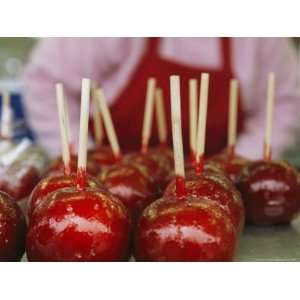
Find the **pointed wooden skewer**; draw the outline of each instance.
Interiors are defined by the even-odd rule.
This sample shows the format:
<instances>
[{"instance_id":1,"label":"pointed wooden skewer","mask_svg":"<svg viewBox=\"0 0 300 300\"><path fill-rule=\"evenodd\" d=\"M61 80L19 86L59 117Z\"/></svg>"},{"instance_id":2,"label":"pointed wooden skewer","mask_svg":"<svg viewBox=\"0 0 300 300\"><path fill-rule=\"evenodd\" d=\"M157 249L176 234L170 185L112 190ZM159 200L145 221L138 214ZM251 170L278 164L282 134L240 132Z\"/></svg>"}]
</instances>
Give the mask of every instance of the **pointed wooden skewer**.
<instances>
[{"instance_id":1,"label":"pointed wooden skewer","mask_svg":"<svg viewBox=\"0 0 300 300\"><path fill-rule=\"evenodd\" d=\"M208 96L209 78L209 74L205 73L201 74L200 98L200 99L198 119L197 138L196 151L196 173L199 174L202 172L204 165L204 158L205 144L206 130L207 110Z\"/></svg>"},{"instance_id":2,"label":"pointed wooden skewer","mask_svg":"<svg viewBox=\"0 0 300 300\"><path fill-rule=\"evenodd\" d=\"M165 112L163 94L163 92L161 88L157 88L155 92L155 110L156 114L157 126L160 144L164 147L167 143L167 128Z\"/></svg>"},{"instance_id":3,"label":"pointed wooden skewer","mask_svg":"<svg viewBox=\"0 0 300 300\"><path fill-rule=\"evenodd\" d=\"M1 135L2 139L9 141L11 141L12 137L12 117L13 115L12 110L10 104L11 100L10 93L7 91L3 91L2 94L2 106L1 125Z\"/></svg>"},{"instance_id":4,"label":"pointed wooden skewer","mask_svg":"<svg viewBox=\"0 0 300 300\"><path fill-rule=\"evenodd\" d=\"M156 84L156 82L155 78L149 78L147 83L146 100L144 114L144 119L142 133L142 139L141 152L145 154L148 150L148 146L151 132L152 124L153 108Z\"/></svg>"},{"instance_id":5,"label":"pointed wooden skewer","mask_svg":"<svg viewBox=\"0 0 300 300\"><path fill-rule=\"evenodd\" d=\"M92 85L92 91L93 111L93 125L94 129L95 139L96 148L100 147L101 146L103 141L104 135L101 118L101 116L99 104L96 94L97 86L95 82L93 82Z\"/></svg>"},{"instance_id":6,"label":"pointed wooden skewer","mask_svg":"<svg viewBox=\"0 0 300 300\"><path fill-rule=\"evenodd\" d=\"M88 133L89 111L90 97L91 79L82 79L81 97L81 101L80 122L79 136L78 157L78 166L77 174L78 188L84 189L86 185L86 175L87 155Z\"/></svg>"},{"instance_id":7,"label":"pointed wooden skewer","mask_svg":"<svg viewBox=\"0 0 300 300\"><path fill-rule=\"evenodd\" d=\"M237 132L237 117L238 95L238 81L235 79L231 79L230 82L229 100L228 129L227 153L228 159L231 160L235 155L236 136Z\"/></svg>"},{"instance_id":8,"label":"pointed wooden skewer","mask_svg":"<svg viewBox=\"0 0 300 300\"><path fill-rule=\"evenodd\" d=\"M103 91L100 87L96 92L98 103L100 110L103 119L106 132L108 138L116 161L120 161L121 159L121 153L120 148L115 130L112 120L110 112L108 108L105 96Z\"/></svg>"},{"instance_id":9,"label":"pointed wooden skewer","mask_svg":"<svg viewBox=\"0 0 300 300\"><path fill-rule=\"evenodd\" d=\"M183 149L182 133L181 116L181 112L180 89L180 80L179 76L174 75L170 77L171 101L171 105L172 127L173 147L174 155L174 160L176 179L176 195L179 199L186 195L185 182L184 156Z\"/></svg>"},{"instance_id":10,"label":"pointed wooden skewer","mask_svg":"<svg viewBox=\"0 0 300 300\"><path fill-rule=\"evenodd\" d=\"M198 107L197 88L197 80L195 79L190 79L189 82L189 131L190 151L190 157L192 162L196 161L195 160L196 148L197 128L197 111Z\"/></svg>"},{"instance_id":11,"label":"pointed wooden skewer","mask_svg":"<svg viewBox=\"0 0 300 300\"><path fill-rule=\"evenodd\" d=\"M271 144L272 134L273 113L274 100L275 90L275 74L272 72L268 74L267 94L266 109L266 120L265 133L264 146L264 150L263 157L264 155L264 160L269 161L271 160L272 154Z\"/></svg>"},{"instance_id":12,"label":"pointed wooden skewer","mask_svg":"<svg viewBox=\"0 0 300 300\"><path fill-rule=\"evenodd\" d=\"M56 86L56 95L58 112L60 129L61 140L62 150L62 155L64 166L64 171L65 175L70 175L71 171L70 166L70 150L68 136L67 124L65 107L66 107L64 98L63 87L61 83L57 83Z\"/></svg>"}]
</instances>

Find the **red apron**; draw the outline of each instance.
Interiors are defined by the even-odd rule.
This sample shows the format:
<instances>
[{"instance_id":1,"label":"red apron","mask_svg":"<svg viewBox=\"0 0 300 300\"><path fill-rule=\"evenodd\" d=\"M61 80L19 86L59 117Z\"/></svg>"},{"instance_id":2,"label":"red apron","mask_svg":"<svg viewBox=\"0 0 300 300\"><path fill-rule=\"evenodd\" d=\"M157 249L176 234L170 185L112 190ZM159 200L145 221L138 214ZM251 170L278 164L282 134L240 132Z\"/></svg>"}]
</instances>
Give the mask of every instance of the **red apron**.
<instances>
[{"instance_id":1,"label":"red apron","mask_svg":"<svg viewBox=\"0 0 300 300\"><path fill-rule=\"evenodd\" d=\"M171 146L172 136L171 132L170 99L170 91L169 76L175 74L180 76L181 82L182 118L183 136L184 140L185 154L189 153L189 133L188 82L190 78L200 79L201 72L208 72L210 76L207 124L206 152L208 155L216 153L222 150L225 146L227 142L227 124L228 112L229 80L234 77L231 66L230 38L221 38L223 65L219 70L215 70L192 67L177 63L160 57L158 51L160 38L150 38L148 41L148 46L141 60L134 71L127 85L115 101L111 107L111 111L120 145L123 152L134 151L139 150L141 145L141 138L146 88L148 77L155 77L157 80L157 85L163 89L168 128L168 142ZM159 144L156 124L154 119L150 145L155 145ZM241 105L242 101L239 101L238 118L238 130L241 130L243 124L244 118L243 110Z\"/></svg>"}]
</instances>

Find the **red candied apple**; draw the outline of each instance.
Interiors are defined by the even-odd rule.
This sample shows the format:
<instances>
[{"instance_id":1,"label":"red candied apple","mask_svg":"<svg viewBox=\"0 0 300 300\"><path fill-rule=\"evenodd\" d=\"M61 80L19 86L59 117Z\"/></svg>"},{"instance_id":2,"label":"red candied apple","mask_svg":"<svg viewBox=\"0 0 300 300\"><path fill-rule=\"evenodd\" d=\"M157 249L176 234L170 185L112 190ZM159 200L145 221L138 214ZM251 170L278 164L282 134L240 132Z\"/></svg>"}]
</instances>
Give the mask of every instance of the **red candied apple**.
<instances>
[{"instance_id":1,"label":"red candied apple","mask_svg":"<svg viewBox=\"0 0 300 300\"><path fill-rule=\"evenodd\" d=\"M158 191L153 181L149 178L148 174L142 166L138 166L133 164L120 164L108 169L102 177L104 184L112 194L119 198L128 209L130 212L134 220L142 213L143 209L156 199L157 199Z\"/></svg>"},{"instance_id":2,"label":"red candied apple","mask_svg":"<svg viewBox=\"0 0 300 300\"><path fill-rule=\"evenodd\" d=\"M154 148L150 148L148 151L148 154L156 160L158 161L162 159L168 166L173 167L174 165L174 159L173 152L169 147L162 145Z\"/></svg>"},{"instance_id":3,"label":"red candied apple","mask_svg":"<svg viewBox=\"0 0 300 300\"><path fill-rule=\"evenodd\" d=\"M26 224L24 215L19 207L11 197L5 193L0 192L0 261L20 261L24 253L25 247Z\"/></svg>"},{"instance_id":4,"label":"red candied apple","mask_svg":"<svg viewBox=\"0 0 300 300\"><path fill-rule=\"evenodd\" d=\"M160 164L161 168L161 172L162 173L158 174L161 187L161 190L164 191L166 187L174 176L174 159L172 150L166 146L161 145L161 146L155 148L149 149L148 153L150 156L152 158Z\"/></svg>"},{"instance_id":5,"label":"red candied apple","mask_svg":"<svg viewBox=\"0 0 300 300\"><path fill-rule=\"evenodd\" d=\"M172 168L169 163L169 158L165 156L158 157L157 153L146 153L136 153L130 154L124 157L124 161L132 164L136 164L141 166L145 168L149 175L153 178L160 190L160 194L162 194L165 188L172 178L173 174Z\"/></svg>"},{"instance_id":6,"label":"red candied apple","mask_svg":"<svg viewBox=\"0 0 300 300\"><path fill-rule=\"evenodd\" d=\"M28 213L29 219L35 209L50 193L63 188L69 187L73 187L77 185L77 175L75 174L67 175L57 172L42 179L36 186L33 190L28 200ZM87 181L86 183L88 187L93 188L105 188L96 179L90 176L87 176Z\"/></svg>"},{"instance_id":7,"label":"red candied apple","mask_svg":"<svg viewBox=\"0 0 300 300\"><path fill-rule=\"evenodd\" d=\"M15 163L5 170L1 177L0 184L0 190L1 190L7 193L17 201L21 200L29 195L34 187L40 180L40 176L37 170L33 167L28 165L28 166L17 163Z\"/></svg>"},{"instance_id":8,"label":"red candied apple","mask_svg":"<svg viewBox=\"0 0 300 300\"><path fill-rule=\"evenodd\" d=\"M131 222L126 208L120 201L109 193L100 189L92 188L88 188L81 190L74 188L65 188L52 193L37 207L32 216L28 231L26 245L27 254L29 261L123 261L128 259L129 255L129 238L131 227Z\"/></svg>"},{"instance_id":9,"label":"red candied apple","mask_svg":"<svg viewBox=\"0 0 300 300\"><path fill-rule=\"evenodd\" d=\"M224 177L228 178L228 177L224 170L220 165L213 161L208 160L204 163L203 167L203 171L206 171L222 175ZM186 178L189 179L193 179L196 175L196 169L195 164L189 164L189 163L185 165L185 170Z\"/></svg>"},{"instance_id":10,"label":"red candied apple","mask_svg":"<svg viewBox=\"0 0 300 300\"><path fill-rule=\"evenodd\" d=\"M246 210L246 218L249 223L260 225L288 224L299 211L300 209L300 186L297 172L292 166L285 162L281 161L257 161L249 164L242 173L238 186L243 198Z\"/></svg>"},{"instance_id":11,"label":"red candied apple","mask_svg":"<svg viewBox=\"0 0 300 300\"><path fill-rule=\"evenodd\" d=\"M111 149L111 147L105 146L101 146L89 151L88 154L89 160L94 162L99 168L100 170L103 165L105 166L109 166L112 165L116 163L116 159Z\"/></svg>"},{"instance_id":12,"label":"red candied apple","mask_svg":"<svg viewBox=\"0 0 300 300\"><path fill-rule=\"evenodd\" d=\"M61 156L53 160L52 163L51 163L48 171L50 173L54 171L59 171L64 172L65 166ZM99 168L92 160L88 160L87 163L87 173L92 176L97 176L97 175L99 172ZM76 172L77 170L77 165L78 159L77 155L71 155L70 162L70 168L71 172Z\"/></svg>"},{"instance_id":13,"label":"red candied apple","mask_svg":"<svg viewBox=\"0 0 300 300\"><path fill-rule=\"evenodd\" d=\"M214 203L203 198L188 196L183 199L169 198L162 198L154 202L145 209L139 221L135 237L135 259L138 261L233 261L235 250L237 246L237 233L230 219L225 212Z\"/></svg>"},{"instance_id":14,"label":"red candied apple","mask_svg":"<svg viewBox=\"0 0 300 300\"><path fill-rule=\"evenodd\" d=\"M244 167L248 164L248 160L240 156L236 155L235 155L231 158L226 154L228 153L222 153L211 157L210 160L216 164L230 179L233 183L237 183Z\"/></svg>"},{"instance_id":15,"label":"red candied apple","mask_svg":"<svg viewBox=\"0 0 300 300\"><path fill-rule=\"evenodd\" d=\"M176 174L175 195L165 196L154 202L147 207L140 218L137 226L134 243L134 253L136 261L231 261L234 256L235 250L237 246L237 232L232 222L227 213L223 210L214 202L204 197L189 195L186 187L183 155L181 122L180 89L180 77L174 74L170 78L172 125L175 174ZM200 102L201 108L205 109L207 101L208 74L202 74L201 79L201 98ZM202 155L200 147L196 154ZM198 137L198 141L203 140ZM197 173L200 169L201 168L197 168ZM201 146L204 146L203 141Z\"/></svg>"},{"instance_id":16,"label":"red candied apple","mask_svg":"<svg viewBox=\"0 0 300 300\"><path fill-rule=\"evenodd\" d=\"M239 192L235 187L232 182L221 174L211 172L207 171L203 171L199 176L195 176L186 180L185 184L186 188L186 191L188 195L197 197L201 199L204 198L214 202L223 210L225 211L231 220L237 231L239 234L241 232L244 226L245 216L245 211L241 196ZM176 195L176 182L174 179L167 188L164 195L166 198Z\"/></svg>"}]
</instances>

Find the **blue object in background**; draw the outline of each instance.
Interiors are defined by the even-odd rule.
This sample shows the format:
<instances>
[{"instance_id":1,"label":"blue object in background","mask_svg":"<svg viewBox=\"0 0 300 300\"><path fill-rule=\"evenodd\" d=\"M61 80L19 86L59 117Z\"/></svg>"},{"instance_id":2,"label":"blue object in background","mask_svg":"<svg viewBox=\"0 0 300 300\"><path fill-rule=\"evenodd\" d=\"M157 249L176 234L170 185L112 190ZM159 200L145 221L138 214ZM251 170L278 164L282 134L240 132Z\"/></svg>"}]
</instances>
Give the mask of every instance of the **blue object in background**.
<instances>
[{"instance_id":1,"label":"blue object in background","mask_svg":"<svg viewBox=\"0 0 300 300\"><path fill-rule=\"evenodd\" d=\"M12 93L10 94L11 98L11 107L13 111L13 139L17 141L22 139L23 138L28 138L33 141L34 141L34 135L27 123L23 105L22 104L22 95L19 93ZM2 113L2 98L0 94L0 116Z\"/></svg>"}]
</instances>

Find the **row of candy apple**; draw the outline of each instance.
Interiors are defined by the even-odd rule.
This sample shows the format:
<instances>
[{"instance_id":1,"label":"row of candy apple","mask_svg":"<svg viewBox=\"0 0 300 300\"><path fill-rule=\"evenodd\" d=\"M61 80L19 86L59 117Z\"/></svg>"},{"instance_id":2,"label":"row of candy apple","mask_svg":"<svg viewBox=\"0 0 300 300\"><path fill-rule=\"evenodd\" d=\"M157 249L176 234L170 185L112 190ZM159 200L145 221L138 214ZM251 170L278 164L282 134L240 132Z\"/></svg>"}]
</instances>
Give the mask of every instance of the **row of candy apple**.
<instances>
[{"instance_id":1,"label":"row of candy apple","mask_svg":"<svg viewBox=\"0 0 300 300\"><path fill-rule=\"evenodd\" d=\"M232 183L221 174L219 166L221 161L215 158L211 161L217 161L217 163L203 165L204 143L206 115L208 84L208 76L204 73L202 82L201 80L200 105L197 146L195 170L194 174L188 173L185 184L182 178L184 173L183 163L179 164L183 159L182 149L180 150L180 129L180 121L179 100L179 87L178 78L174 77L171 80L172 105L172 107L178 108L172 111L173 121L173 136L175 155L175 159L176 183L172 182L167 189L163 198L169 201L160 200L153 203L145 210L139 221L136 237L136 259L141 260L227 260L232 259L237 242L237 237L233 235L230 229L230 223L234 230L235 234L240 233L243 222L243 209L239 195ZM110 186L109 191L118 195L118 193L132 194L132 186L134 189L134 181L139 182L136 175L130 176L132 168L142 171L147 178L153 177L153 186L158 186L161 179L167 177L160 177L158 170L163 168L158 166L163 157L170 162L170 151L162 147L155 149L147 150L147 144L143 143L143 151L139 154L131 155L134 159L120 163L120 153L115 134L109 134L113 152L114 156L119 163L112 167L114 175L111 181L113 186L117 180L116 190ZM54 181L49 185L46 178L44 184L51 186L50 189L57 189L64 186L68 186L72 185L79 180L79 191L84 185L84 173L80 167L80 161L78 164L79 168L77 176L69 176L70 168L68 160L68 143L67 130L62 130L62 140L65 145L63 153L66 174L69 179L61 185ZM56 244L63 247L68 238L62 234L61 239L59 242L53 237L51 239L51 246L46 257L37 256L34 260L98 260L97 255L89 258L83 255L84 251L77 251L70 249L70 253L67 252L58 257L53 257L53 248ZM227 229L232 235L226 235L224 231L215 239L206 232L201 232L200 228L196 226L188 228L188 222L196 223L193 225L206 224L202 229L216 229L212 224L219 225L219 229ZM152 101L155 81L149 80L146 105ZM230 144L231 152L230 159L223 160L222 166L227 168L229 161L232 166L237 159L232 150L235 144ZM181 229L183 225L175 223L178 217L181 221L187 223L184 227L190 230L190 236L185 236ZM112 123L107 113L103 115L105 123L106 129L113 129ZM147 141L147 134L149 139L150 126L145 122L143 133L144 141ZM100 89L98 92L100 106L105 107L105 101L103 101L103 93ZM135 200L133 196L133 203L124 203L134 214L141 212L134 209L130 209ZM87 184L93 189L98 183L92 180L87 180ZM65 217L74 214L74 208L70 205ZM80 224L75 225L73 218L69 223L75 232L76 230L72 227L80 226ZM33 241L37 242L37 235L42 239L42 235L35 232ZM207 241L202 240L199 245L194 241L198 239L206 237ZM167 220L165 224L160 223L161 214ZM69 243L72 243L72 230L67 226L70 230L69 235ZM63 122L67 119L62 112L61 123L64 129ZM156 258L149 256L149 252L157 254ZM289 199L289 191L284 195L289 202ZM110 260L113 258L104 257L99 260ZM272 104L272 97L268 96L268 102ZM50 176L50 180L60 176L60 175ZM207 248L209 243L214 246L213 249ZM110 168L103 173L110 174L111 170ZM184 247L186 237L191 241L186 241L187 248ZM64 111L63 99L61 102L62 111ZM147 108L145 111L145 120L147 120ZM61 178L57 181L61 183L65 181ZM61 215L62 221L67 225L63 216ZM286 190L278 191L278 189L274 192L286 192ZM265 164L271 163L267 158ZM186 198L183 202L176 200ZM221 239L226 236L227 242ZM148 121L152 115L148 113ZM216 245L216 240L220 241L219 245ZM71 257L71 253L79 257ZM266 149L270 149L269 144L267 144ZM163 242L162 236L167 237ZM43 202L46 195L42 195ZM96 253L94 249L89 253ZM157 255L159 251L162 251L161 255ZM158 226L157 228L151 228L151 226ZM196 219L201 215L201 220ZM57 201L49 201L53 204ZM73 233L73 239L77 235ZM124 255L118 259L124 259ZM148 221L153 220L154 225L152 223ZM128 176L132 179L128 181ZM50 191L46 189L46 194ZM166 242L166 246L161 244ZM110 251L111 255L115 251ZM274 163L275 167L279 164ZM286 180L285 176L282 181ZM217 168L219 172L215 172ZM50 211L47 207L46 211ZM268 107L273 107L269 104ZM88 235L91 236L91 231ZM98 246L101 247L101 242ZM86 139L87 133L84 137ZM217 235L216 230L214 234ZM224 252L220 251L222 248ZM119 260L115 258L112 260ZM42 218L44 223L45 219ZM55 218L50 220L54 221ZM221 221L223 222L220 227ZM163 225L166 227L164 230ZM40 226L37 227L41 230ZM192 232L196 235L193 236ZM44 210L40 208L38 210Z\"/></svg>"}]
</instances>

